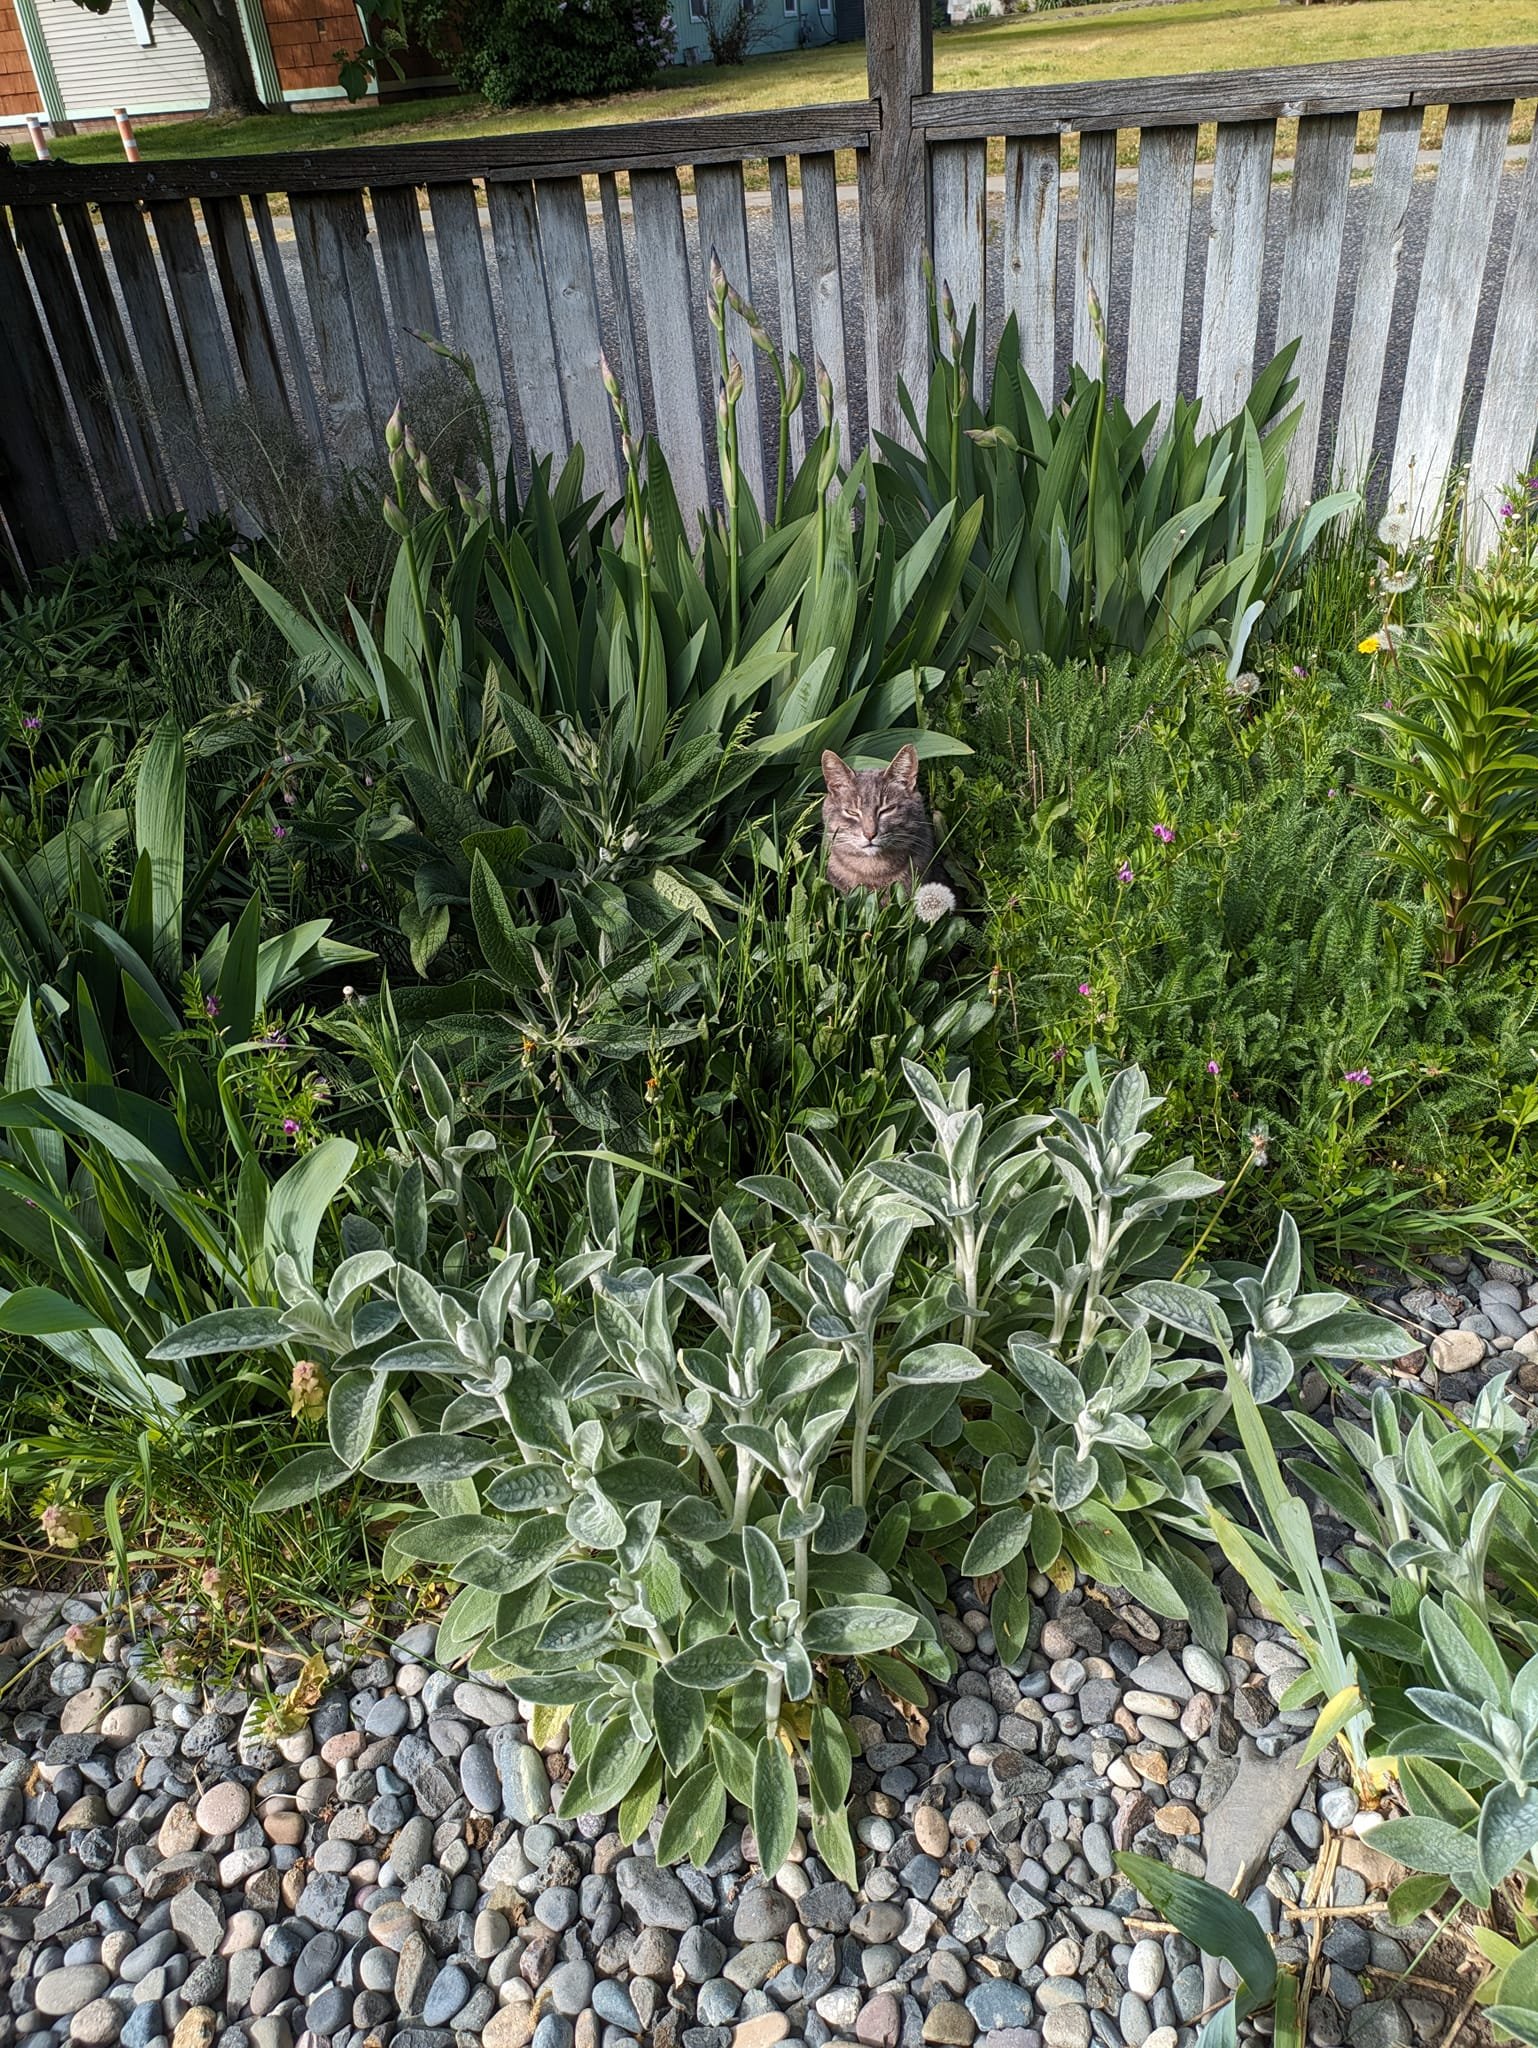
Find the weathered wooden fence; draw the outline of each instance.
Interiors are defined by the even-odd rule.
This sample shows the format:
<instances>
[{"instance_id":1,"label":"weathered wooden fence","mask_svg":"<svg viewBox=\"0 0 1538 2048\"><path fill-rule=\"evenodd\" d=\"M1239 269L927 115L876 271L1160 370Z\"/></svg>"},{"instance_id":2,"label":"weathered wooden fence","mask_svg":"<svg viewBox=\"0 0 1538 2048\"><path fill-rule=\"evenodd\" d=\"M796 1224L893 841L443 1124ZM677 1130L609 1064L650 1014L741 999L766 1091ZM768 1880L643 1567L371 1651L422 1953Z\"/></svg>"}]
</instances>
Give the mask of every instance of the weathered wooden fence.
<instances>
[{"instance_id":1,"label":"weathered wooden fence","mask_svg":"<svg viewBox=\"0 0 1538 2048\"><path fill-rule=\"evenodd\" d=\"M1233 414L1259 362L1296 337L1304 418L1290 455L1295 498L1327 471L1431 516L1455 459L1468 457L1475 541L1487 543L1499 490L1530 459L1538 426L1538 149L1513 169L1516 102L1538 91L1538 47L1195 77L935 94L927 0L870 0L867 101L816 108L427 144L158 164L0 166L0 337L7 391L0 445L0 515L24 564L68 557L133 518L182 506L200 516L232 494L215 458L222 414L272 421L346 470L377 462L385 418L431 359L418 336L438 336L472 360L501 457L583 447L594 484L616 484L619 447L598 364L606 350L640 425L659 436L686 507L706 502L715 398L704 316L712 250L782 345L825 367L848 442L901 429L897 386L922 384L928 346L923 254L983 335L1015 313L1037 387L1056 393L1073 360L1098 367L1102 344L1135 413L1191 390L1218 420ZM772 487L775 444L758 401L763 370L734 313L729 336L748 376L745 468L757 489ZM1466 403L1481 309L1490 335L1477 408ZM1348 204L1360 209L1350 266L1341 270ZM1401 393L1384 369L1407 326ZM1423 148L1423 121L1445 108L1439 148ZM1130 283L1113 292L1113 248L1124 262L1130 237ZM1426 208L1424 236L1406 236L1416 199Z\"/></svg>"}]
</instances>

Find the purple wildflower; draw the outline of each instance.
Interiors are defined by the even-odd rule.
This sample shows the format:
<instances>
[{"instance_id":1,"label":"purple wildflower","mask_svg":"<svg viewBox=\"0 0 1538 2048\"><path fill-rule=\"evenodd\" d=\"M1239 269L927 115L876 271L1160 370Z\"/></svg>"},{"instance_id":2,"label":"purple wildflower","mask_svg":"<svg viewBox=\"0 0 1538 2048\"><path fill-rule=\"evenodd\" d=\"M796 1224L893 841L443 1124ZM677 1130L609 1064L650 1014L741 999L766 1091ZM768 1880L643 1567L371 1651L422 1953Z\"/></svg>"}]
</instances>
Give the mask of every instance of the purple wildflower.
<instances>
[{"instance_id":1,"label":"purple wildflower","mask_svg":"<svg viewBox=\"0 0 1538 2048\"><path fill-rule=\"evenodd\" d=\"M1294 664L1292 668L1292 673L1295 678L1300 679L1306 679L1309 673L1308 669L1305 665Z\"/></svg>"},{"instance_id":2,"label":"purple wildflower","mask_svg":"<svg viewBox=\"0 0 1538 2048\"><path fill-rule=\"evenodd\" d=\"M1135 878L1133 870L1129 862L1124 862L1118 870L1116 878L1120 884L1131 884Z\"/></svg>"},{"instance_id":3,"label":"purple wildflower","mask_svg":"<svg viewBox=\"0 0 1538 2048\"><path fill-rule=\"evenodd\" d=\"M1058 1045L1052 1050L1051 1057L1053 1064L1061 1064L1065 1057L1066 1049L1063 1045Z\"/></svg>"},{"instance_id":4,"label":"purple wildflower","mask_svg":"<svg viewBox=\"0 0 1538 2048\"><path fill-rule=\"evenodd\" d=\"M1165 823L1158 823L1153 826L1153 835L1162 843L1167 845L1172 842L1175 836L1175 828Z\"/></svg>"},{"instance_id":5,"label":"purple wildflower","mask_svg":"<svg viewBox=\"0 0 1538 2048\"><path fill-rule=\"evenodd\" d=\"M298 1134L300 1126L296 1119L290 1117L283 1120L282 1129L285 1135L293 1136Z\"/></svg>"},{"instance_id":6,"label":"purple wildflower","mask_svg":"<svg viewBox=\"0 0 1538 2048\"><path fill-rule=\"evenodd\" d=\"M1084 997L1089 997L1092 993L1092 988L1091 984L1087 982L1081 982L1078 986L1078 993Z\"/></svg>"},{"instance_id":7,"label":"purple wildflower","mask_svg":"<svg viewBox=\"0 0 1538 2048\"><path fill-rule=\"evenodd\" d=\"M220 1012L220 1004L217 996L208 996L204 1003L205 1014L211 1019L216 1018Z\"/></svg>"},{"instance_id":8,"label":"purple wildflower","mask_svg":"<svg viewBox=\"0 0 1538 2048\"><path fill-rule=\"evenodd\" d=\"M23 723L26 730L36 730L40 729L42 721L40 716L29 714L24 717Z\"/></svg>"},{"instance_id":9,"label":"purple wildflower","mask_svg":"<svg viewBox=\"0 0 1538 2048\"><path fill-rule=\"evenodd\" d=\"M1220 1075L1221 1071L1220 1063L1215 1059L1209 1059L1206 1066L1206 1070L1209 1076L1216 1077Z\"/></svg>"},{"instance_id":10,"label":"purple wildflower","mask_svg":"<svg viewBox=\"0 0 1538 2048\"><path fill-rule=\"evenodd\" d=\"M1364 1088L1370 1088L1373 1084L1373 1076L1369 1070L1364 1068L1347 1071L1343 1078L1346 1083Z\"/></svg>"},{"instance_id":11,"label":"purple wildflower","mask_svg":"<svg viewBox=\"0 0 1538 2048\"><path fill-rule=\"evenodd\" d=\"M272 828L272 836L274 840L280 841L288 837L288 827L281 823L275 823Z\"/></svg>"},{"instance_id":12,"label":"purple wildflower","mask_svg":"<svg viewBox=\"0 0 1538 2048\"><path fill-rule=\"evenodd\" d=\"M1500 507L1500 515L1503 519L1510 520L1515 516L1515 507L1510 500L1504 500Z\"/></svg>"}]
</instances>

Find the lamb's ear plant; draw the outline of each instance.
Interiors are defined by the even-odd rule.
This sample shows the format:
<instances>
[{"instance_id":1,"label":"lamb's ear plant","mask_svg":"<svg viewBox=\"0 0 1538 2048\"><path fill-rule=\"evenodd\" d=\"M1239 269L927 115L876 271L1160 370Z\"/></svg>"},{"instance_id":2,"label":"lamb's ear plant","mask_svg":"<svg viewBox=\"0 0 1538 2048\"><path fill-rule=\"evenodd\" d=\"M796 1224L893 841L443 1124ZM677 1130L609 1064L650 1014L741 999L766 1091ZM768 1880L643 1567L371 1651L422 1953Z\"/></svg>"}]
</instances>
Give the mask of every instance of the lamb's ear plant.
<instances>
[{"instance_id":1,"label":"lamb's ear plant","mask_svg":"<svg viewBox=\"0 0 1538 2048\"><path fill-rule=\"evenodd\" d=\"M392 1531L383 1562L390 1573L422 1566L460 1585L440 1628L439 1655L499 1678L569 1735L575 1767L563 1811L621 1809L621 1831L634 1840L666 1796L661 1852L704 1858L723 1827L728 1794L750 1808L765 1868L776 1869L790 1851L803 1791L818 1852L851 1883L854 1858L843 1807L852 1769L848 1742L829 1706L828 1663L852 1658L911 1675L949 1669L928 1603L891 1575L903 1539L851 1496L848 1447L856 1433L890 1451L904 1439L895 1419L904 1402L982 1374L981 1362L959 1345L913 1343L884 1359L880 1385L864 1384L827 1319L799 1308L829 1276L810 1250L801 1277L775 1271L772 1244L749 1252L724 1213L712 1220L709 1257L650 1269L620 1256L613 1175L601 1163L589 1177L589 1242L547 1274L521 1211L509 1212L493 1262L477 1284L448 1287L382 1245L352 1254L323 1293L283 1266L284 1306L231 1323L205 1320L172 1339L172 1354L287 1343L327 1358L326 1446L304 1451L267 1486L261 1505L275 1512L359 1482L417 1488L424 1508ZM891 1285L909 1223L864 1219L872 1292ZM421 1222L401 1220L395 1237L422 1243Z\"/></svg>"}]
</instances>

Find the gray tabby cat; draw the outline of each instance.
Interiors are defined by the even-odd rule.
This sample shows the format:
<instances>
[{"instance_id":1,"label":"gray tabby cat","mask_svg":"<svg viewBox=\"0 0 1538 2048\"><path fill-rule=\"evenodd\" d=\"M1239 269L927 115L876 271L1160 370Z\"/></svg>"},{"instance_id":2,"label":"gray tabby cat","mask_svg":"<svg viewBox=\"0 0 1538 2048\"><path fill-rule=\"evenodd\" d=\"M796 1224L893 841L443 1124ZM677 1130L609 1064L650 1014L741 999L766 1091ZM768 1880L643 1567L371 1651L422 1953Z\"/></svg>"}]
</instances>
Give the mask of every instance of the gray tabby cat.
<instances>
[{"instance_id":1,"label":"gray tabby cat","mask_svg":"<svg viewBox=\"0 0 1538 2048\"><path fill-rule=\"evenodd\" d=\"M821 755L826 794L822 808L828 877L840 894L863 888L874 890L884 902L897 885L914 888L931 876L943 881L943 872L936 860L933 827L922 796L918 793L918 757L912 744L903 746L886 769L856 770L830 749Z\"/></svg>"}]
</instances>

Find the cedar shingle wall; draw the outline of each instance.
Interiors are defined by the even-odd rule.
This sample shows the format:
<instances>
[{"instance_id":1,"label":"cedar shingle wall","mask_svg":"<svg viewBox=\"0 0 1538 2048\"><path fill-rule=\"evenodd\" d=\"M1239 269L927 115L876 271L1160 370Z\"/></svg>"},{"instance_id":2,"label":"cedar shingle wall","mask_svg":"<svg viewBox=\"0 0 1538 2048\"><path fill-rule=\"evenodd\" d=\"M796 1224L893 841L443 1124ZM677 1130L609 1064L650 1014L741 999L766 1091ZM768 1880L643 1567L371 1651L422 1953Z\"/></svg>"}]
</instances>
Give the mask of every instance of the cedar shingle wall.
<instances>
[{"instance_id":1,"label":"cedar shingle wall","mask_svg":"<svg viewBox=\"0 0 1538 2048\"><path fill-rule=\"evenodd\" d=\"M340 0L263 0L263 10L280 79L286 90L338 85L338 72L335 51L355 51L363 39L356 9Z\"/></svg>"},{"instance_id":2,"label":"cedar shingle wall","mask_svg":"<svg viewBox=\"0 0 1538 2048\"><path fill-rule=\"evenodd\" d=\"M0 114L11 115L41 111L41 103L25 45L11 0L0 0Z\"/></svg>"}]
</instances>

